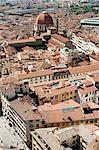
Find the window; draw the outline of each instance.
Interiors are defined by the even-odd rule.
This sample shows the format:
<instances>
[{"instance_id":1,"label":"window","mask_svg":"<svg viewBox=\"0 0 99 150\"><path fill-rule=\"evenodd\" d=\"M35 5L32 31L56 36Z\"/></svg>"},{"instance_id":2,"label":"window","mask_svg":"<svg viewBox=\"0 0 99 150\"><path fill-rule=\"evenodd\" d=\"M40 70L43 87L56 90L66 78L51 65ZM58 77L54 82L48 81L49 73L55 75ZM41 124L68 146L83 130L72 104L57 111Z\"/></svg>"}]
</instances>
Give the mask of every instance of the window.
<instances>
[{"instance_id":1,"label":"window","mask_svg":"<svg viewBox=\"0 0 99 150\"><path fill-rule=\"evenodd\" d=\"M38 127L39 127L39 124L35 125Z\"/></svg>"},{"instance_id":2,"label":"window","mask_svg":"<svg viewBox=\"0 0 99 150\"><path fill-rule=\"evenodd\" d=\"M24 82L24 84L28 84L28 82Z\"/></svg>"},{"instance_id":3,"label":"window","mask_svg":"<svg viewBox=\"0 0 99 150\"><path fill-rule=\"evenodd\" d=\"M73 144L75 144L75 141L73 141Z\"/></svg>"},{"instance_id":4,"label":"window","mask_svg":"<svg viewBox=\"0 0 99 150\"><path fill-rule=\"evenodd\" d=\"M87 97L89 95L87 94L84 96Z\"/></svg>"},{"instance_id":5,"label":"window","mask_svg":"<svg viewBox=\"0 0 99 150\"><path fill-rule=\"evenodd\" d=\"M33 128L33 124L30 124L30 128Z\"/></svg>"},{"instance_id":6,"label":"window","mask_svg":"<svg viewBox=\"0 0 99 150\"><path fill-rule=\"evenodd\" d=\"M97 122L97 119L95 119L95 122Z\"/></svg>"},{"instance_id":7,"label":"window","mask_svg":"<svg viewBox=\"0 0 99 150\"><path fill-rule=\"evenodd\" d=\"M36 119L36 121L39 121L39 119Z\"/></svg>"},{"instance_id":8,"label":"window","mask_svg":"<svg viewBox=\"0 0 99 150\"><path fill-rule=\"evenodd\" d=\"M57 123L58 128L59 127L59 123Z\"/></svg>"},{"instance_id":9,"label":"window","mask_svg":"<svg viewBox=\"0 0 99 150\"><path fill-rule=\"evenodd\" d=\"M90 123L93 123L93 120L91 120Z\"/></svg>"},{"instance_id":10,"label":"window","mask_svg":"<svg viewBox=\"0 0 99 150\"><path fill-rule=\"evenodd\" d=\"M76 136L73 136L73 138L76 138Z\"/></svg>"},{"instance_id":11,"label":"window","mask_svg":"<svg viewBox=\"0 0 99 150\"><path fill-rule=\"evenodd\" d=\"M53 98L54 97L51 97L51 101Z\"/></svg>"},{"instance_id":12,"label":"window","mask_svg":"<svg viewBox=\"0 0 99 150\"><path fill-rule=\"evenodd\" d=\"M65 123L63 121L62 125L65 126Z\"/></svg>"},{"instance_id":13,"label":"window","mask_svg":"<svg viewBox=\"0 0 99 150\"><path fill-rule=\"evenodd\" d=\"M54 97L57 98L59 96L57 95Z\"/></svg>"},{"instance_id":14,"label":"window","mask_svg":"<svg viewBox=\"0 0 99 150\"><path fill-rule=\"evenodd\" d=\"M64 93L61 95L64 96Z\"/></svg>"}]
</instances>

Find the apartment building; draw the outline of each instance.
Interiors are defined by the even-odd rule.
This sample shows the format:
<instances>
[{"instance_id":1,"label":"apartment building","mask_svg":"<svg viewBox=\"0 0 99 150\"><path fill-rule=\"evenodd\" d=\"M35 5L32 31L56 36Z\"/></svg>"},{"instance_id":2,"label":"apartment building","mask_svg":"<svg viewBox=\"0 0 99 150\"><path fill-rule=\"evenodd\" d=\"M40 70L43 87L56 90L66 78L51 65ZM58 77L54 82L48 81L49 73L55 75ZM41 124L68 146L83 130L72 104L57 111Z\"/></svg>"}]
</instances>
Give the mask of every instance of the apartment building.
<instances>
[{"instance_id":1,"label":"apartment building","mask_svg":"<svg viewBox=\"0 0 99 150\"><path fill-rule=\"evenodd\" d=\"M32 37L31 39L25 39L15 40L11 40L7 42L6 41L7 45L17 48L20 48L24 46L41 46L42 44L42 38L40 37L35 37L37 38Z\"/></svg>"},{"instance_id":2,"label":"apartment building","mask_svg":"<svg viewBox=\"0 0 99 150\"><path fill-rule=\"evenodd\" d=\"M97 63L99 62L88 65L74 67L70 67L68 68L70 75L69 76L70 80L77 80L86 79L86 76L89 72L90 74L96 72L98 73L99 71L99 63Z\"/></svg>"},{"instance_id":3,"label":"apartment building","mask_svg":"<svg viewBox=\"0 0 99 150\"><path fill-rule=\"evenodd\" d=\"M41 83L41 82L53 80L63 78L68 78L69 72L67 69L63 68L64 69L57 69L53 70L49 69L44 70L35 72L30 72L26 74L27 73L22 74L24 73L17 75L18 79L20 82L21 83Z\"/></svg>"},{"instance_id":4,"label":"apartment building","mask_svg":"<svg viewBox=\"0 0 99 150\"><path fill-rule=\"evenodd\" d=\"M69 76L70 80L74 80L85 79L87 74L89 73L98 72L99 68L98 67L99 63L98 62L90 65L88 65L75 67L71 68L73 67L66 68L48 69L44 70L35 72L23 73L18 74L17 77L21 84L22 83L40 83L45 81L56 80L54 79L68 78Z\"/></svg>"},{"instance_id":5,"label":"apartment building","mask_svg":"<svg viewBox=\"0 0 99 150\"><path fill-rule=\"evenodd\" d=\"M20 97L12 101L8 100L7 97L2 94L1 95L2 107L3 115L9 123L9 125L13 127L21 138L25 141L25 142L30 141L30 136L29 131L31 131L38 128L47 127L58 127L63 128L75 125L78 125L82 123L85 124L94 124L98 126L99 126L99 106L92 102L88 102L80 106L76 104L71 102L69 105L67 100L67 104L65 103L64 107L61 107L61 104L58 109L56 105L53 106L54 108L55 109L51 109L49 108L44 110L36 107L33 105L34 101L28 96L26 96ZM54 107L55 106L56 106L56 108Z\"/></svg>"},{"instance_id":6,"label":"apartment building","mask_svg":"<svg viewBox=\"0 0 99 150\"><path fill-rule=\"evenodd\" d=\"M60 35L55 33L56 34L52 34L51 37L51 39L65 47L67 44L67 43L70 44L71 42L69 39L64 37Z\"/></svg>"},{"instance_id":7,"label":"apartment building","mask_svg":"<svg viewBox=\"0 0 99 150\"><path fill-rule=\"evenodd\" d=\"M74 66L77 64L73 64L73 60L75 57L76 59L78 55L78 51L77 50L73 50L65 47L66 48L60 49L60 61L66 64L67 62L69 67L69 65L74 65Z\"/></svg>"},{"instance_id":8,"label":"apartment building","mask_svg":"<svg viewBox=\"0 0 99 150\"><path fill-rule=\"evenodd\" d=\"M92 101L98 104L99 103L98 100L98 89L96 87L91 81L85 80L85 82L81 85L78 87L78 99L79 103L84 103L90 101Z\"/></svg>"},{"instance_id":9,"label":"apartment building","mask_svg":"<svg viewBox=\"0 0 99 150\"><path fill-rule=\"evenodd\" d=\"M18 115L20 114L16 114L18 113L13 109L11 107L9 102L5 96L1 94L2 107L3 115L9 122L10 125L14 127L17 132L24 141L26 141L26 125L22 118Z\"/></svg>"},{"instance_id":10,"label":"apartment building","mask_svg":"<svg viewBox=\"0 0 99 150\"><path fill-rule=\"evenodd\" d=\"M24 142L28 142L26 141L29 140L29 132L32 128L32 130L35 128L42 127L42 119L40 114L39 113L35 113L35 108L32 104L32 101L30 97L28 96L20 97L12 101L9 101L6 96L5 97L2 93L1 95L2 107L3 115L9 123L9 125L13 127L18 134Z\"/></svg>"},{"instance_id":11,"label":"apartment building","mask_svg":"<svg viewBox=\"0 0 99 150\"><path fill-rule=\"evenodd\" d=\"M67 64L67 67L71 66L74 67L81 65L88 64L90 64L90 60L88 55L87 55L82 52L80 52L76 49L71 49L67 47L63 48L61 48L60 51L60 60L63 64Z\"/></svg>"},{"instance_id":12,"label":"apartment building","mask_svg":"<svg viewBox=\"0 0 99 150\"><path fill-rule=\"evenodd\" d=\"M99 126L99 119L98 115L99 115L98 109L98 105L94 105L96 104L90 102L89 105L87 102L84 106L83 104L82 106L75 109L72 105L68 108L69 107L65 108L64 108L60 110L56 110L56 109L52 111L48 110L44 112L45 111L41 111L42 117L43 117L45 122L45 126L49 127L56 126L62 128L70 126L78 125L82 123L85 124L94 124L98 126Z\"/></svg>"},{"instance_id":13,"label":"apartment building","mask_svg":"<svg viewBox=\"0 0 99 150\"><path fill-rule=\"evenodd\" d=\"M90 130L86 125L85 127L82 123L82 125L62 129L54 127L55 128L50 128L36 129L36 130L31 132L32 140L32 150L58 150L62 149L69 150L75 149L86 150L98 150L99 139L97 142L97 138L99 135L98 136L91 131ZM99 131L99 127L93 126L90 125L90 127L96 128L97 132Z\"/></svg>"},{"instance_id":14,"label":"apartment building","mask_svg":"<svg viewBox=\"0 0 99 150\"><path fill-rule=\"evenodd\" d=\"M30 89L35 95L35 97L34 97L39 105L42 105L47 102L51 102L53 104L59 103L65 101L72 99L76 99L77 95L77 90L75 86L71 85L71 83L70 82L63 79L63 80L56 81L56 80L49 83L48 81L47 83L43 85L42 83L41 87L38 83L38 86L34 86L34 88L32 84L30 88Z\"/></svg>"}]
</instances>

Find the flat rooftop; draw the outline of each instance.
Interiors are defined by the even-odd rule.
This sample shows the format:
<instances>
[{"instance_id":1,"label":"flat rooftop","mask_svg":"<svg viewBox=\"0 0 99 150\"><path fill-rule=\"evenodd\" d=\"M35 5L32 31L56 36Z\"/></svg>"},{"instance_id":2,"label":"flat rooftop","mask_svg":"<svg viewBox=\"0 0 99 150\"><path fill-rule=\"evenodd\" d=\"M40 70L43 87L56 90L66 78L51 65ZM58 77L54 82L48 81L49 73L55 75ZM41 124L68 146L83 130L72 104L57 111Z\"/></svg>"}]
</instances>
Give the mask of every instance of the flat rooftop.
<instances>
[{"instance_id":1,"label":"flat rooftop","mask_svg":"<svg viewBox=\"0 0 99 150\"><path fill-rule=\"evenodd\" d=\"M98 26L99 28L99 18L93 18L91 19L84 19L80 21L80 24L85 25L91 25Z\"/></svg>"},{"instance_id":2,"label":"flat rooftop","mask_svg":"<svg viewBox=\"0 0 99 150\"><path fill-rule=\"evenodd\" d=\"M18 134L16 133L14 128L9 126L8 122L7 121L4 117L0 117L0 147L5 147L9 149L9 148L14 147L20 149L22 149L29 150L26 145L22 140ZM2 148L0 148L0 150L2 150Z\"/></svg>"},{"instance_id":3,"label":"flat rooftop","mask_svg":"<svg viewBox=\"0 0 99 150\"><path fill-rule=\"evenodd\" d=\"M60 150L61 148L67 150L68 150L69 147L65 147L61 145L63 141L67 140L68 139L73 137L71 136L76 136L77 134L76 130L73 128L67 128L61 129L54 127L53 128L49 128L37 129L35 131L31 132L31 135L35 136L35 133L37 133L36 135L40 136L41 137L37 140L41 140L42 138L42 144L41 144L43 148L44 144L43 141L45 141L48 146L53 150Z\"/></svg>"}]
</instances>

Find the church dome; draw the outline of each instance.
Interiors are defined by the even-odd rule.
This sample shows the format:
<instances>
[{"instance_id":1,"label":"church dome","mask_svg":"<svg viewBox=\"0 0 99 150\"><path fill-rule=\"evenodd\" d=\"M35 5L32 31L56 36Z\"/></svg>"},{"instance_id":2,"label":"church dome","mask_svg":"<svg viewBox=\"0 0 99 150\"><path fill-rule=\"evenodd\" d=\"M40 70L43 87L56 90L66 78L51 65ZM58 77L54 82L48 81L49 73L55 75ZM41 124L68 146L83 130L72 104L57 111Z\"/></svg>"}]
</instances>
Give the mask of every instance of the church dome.
<instances>
[{"instance_id":1,"label":"church dome","mask_svg":"<svg viewBox=\"0 0 99 150\"><path fill-rule=\"evenodd\" d=\"M46 12L43 12L38 15L36 20L36 24L40 25L53 26L53 20L51 16Z\"/></svg>"}]
</instances>

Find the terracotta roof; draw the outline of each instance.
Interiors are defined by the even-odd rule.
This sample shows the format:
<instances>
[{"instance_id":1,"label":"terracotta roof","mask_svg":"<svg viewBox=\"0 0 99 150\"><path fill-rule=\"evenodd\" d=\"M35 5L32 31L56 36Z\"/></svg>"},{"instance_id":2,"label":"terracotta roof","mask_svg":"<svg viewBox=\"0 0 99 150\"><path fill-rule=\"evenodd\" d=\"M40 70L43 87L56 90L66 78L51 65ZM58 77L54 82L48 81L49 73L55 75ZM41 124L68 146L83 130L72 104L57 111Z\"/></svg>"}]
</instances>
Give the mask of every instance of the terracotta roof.
<instances>
[{"instance_id":1,"label":"terracotta roof","mask_svg":"<svg viewBox=\"0 0 99 150\"><path fill-rule=\"evenodd\" d=\"M52 34L51 37L53 37L53 38L58 40L64 43L65 43L69 41L69 39L62 36L58 34Z\"/></svg>"},{"instance_id":2,"label":"terracotta roof","mask_svg":"<svg viewBox=\"0 0 99 150\"><path fill-rule=\"evenodd\" d=\"M99 43L99 39L94 37L95 38L92 37L91 39L90 37L90 41L94 43Z\"/></svg>"},{"instance_id":3,"label":"terracotta roof","mask_svg":"<svg viewBox=\"0 0 99 150\"><path fill-rule=\"evenodd\" d=\"M41 13L37 16L36 23L37 24L51 26L53 26L53 20L51 16L46 12L43 12Z\"/></svg>"},{"instance_id":4,"label":"terracotta roof","mask_svg":"<svg viewBox=\"0 0 99 150\"><path fill-rule=\"evenodd\" d=\"M44 62L41 66L40 68L47 69L51 68L51 65L46 62Z\"/></svg>"},{"instance_id":5,"label":"terracotta roof","mask_svg":"<svg viewBox=\"0 0 99 150\"><path fill-rule=\"evenodd\" d=\"M5 77L7 78L2 78L1 80L3 85L9 84L13 83L18 82L17 77Z\"/></svg>"},{"instance_id":6,"label":"terracotta roof","mask_svg":"<svg viewBox=\"0 0 99 150\"><path fill-rule=\"evenodd\" d=\"M57 89L53 90L55 89L51 90L51 95L58 95L66 92L67 93L72 91L72 92L76 90L75 86L69 85L71 86L64 87L60 89Z\"/></svg>"},{"instance_id":7,"label":"terracotta roof","mask_svg":"<svg viewBox=\"0 0 99 150\"><path fill-rule=\"evenodd\" d=\"M15 48L8 45L5 49L5 51L6 51L10 54L18 52L17 51Z\"/></svg>"},{"instance_id":8,"label":"terracotta roof","mask_svg":"<svg viewBox=\"0 0 99 150\"><path fill-rule=\"evenodd\" d=\"M26 46L21 49L24 51L33 51L31 50L36 51L33 47L32 47Z\"/></svg>"},{"instance_id":9,"label":"terracotta roof","mask_svg":"<svg viewBox=\"0 0 99 150\"><path fill-rule=\"evenodd\" d=\"M82 120L97 119L99 118L99 112L97 111L92 112L94 113L84 114L82 110L81 112L81 108L77 108L75 109L74 109L70 111L63 112L62 110L55 110L51 111L53 110L47 111L40 111L41 114L43 119L44 119L46 123L57 123L61 122L59 123L64 122L79 121L80 119L80 121Z\"/></svg>"},{"instance_id":10,"label":"terracotta roof","mask_svg":"<svg viewBox=\"0 0 99 150\"><path fill-rule=\"evenodd\" d=\"M99 130L99 127L93 124L86 124L88 125L84 125L92 132Z\"/></svg>"},{"instance_id":11,"label":"terracotta roof","mask_svg":"<svg viewBox=\"0 0 99 150\"><path fill-rule=\"evenodd\" d=\"M10 87L12 86L4 88L0 91L6 96L8 96L14 92L15 94L15 90L14 87Z\"/></svg>"},{"instance_id":12,"label":"terracotta roof","mask_svg":"<svg viewBox=\"0 0 99 150\"><path fill-rule=\"evenodd\" d=\"M71 74L75 74L82 73L92 72L98 70L99 70L99 62L95 63L94 63L90 65L81 66L75 67L71 68L73 67L69 67L68 69Z\"/></svg>"},{"instance_id":13,"label":"terracotta roof","mask_svg":"<svg viewBox=\"0 0 99 150\"><path fill-rule=\"evenodd\" d=\"M51 38L48 42L49 44L55 46L59 46L61 48L65 47L61 44L52 39Z\"/></svg>"},{"instance_id":14,"label":"terracotta roof","mask_svg":"<svg viewBox=\"0 0 99 150\"><path fill-rule=\"evenodd\" d=\"M0 30L4 30L8 29L8 27L4 25L1 25L0 23Z\"/></svg>"},{"instance_id":15,"label":"terracotta roof","mask_svg":"<svg viewBox=\"0 0 99 150\"><path fill-rule=\"evenodd\" d=\"M52 84L54 82L63 82L67 80L64 78L61 79L59 79L52 81L54 80L43 82L34 84L30 84L30 88L34 87L38 87L39 86Z\"/></svg>"},{"instance_id":16,"label":"terracotta roof","mask_svg":"<svg viewBox=\"0 0 99 150\"><path fill-rule=\"evenodd\" d=\"M86 87L83 89L79 89L79 91L81 94L85 94L90 92L94 92L98 89L94 86L89 86L91 87Z\"/></svg>"},{"instance_id":17,"label":"terracotta roof","mask_svg":"<svg viewBox=\"0 0 99 150\"><path fill-rule=\"evenodd\" d=\"M65 108L70 106L79 107L80 105L80 104L73 100L69 100L67 101L61 102L57 104L53 105L50 103L44 103L44 105L38 106L38 110L41 111L54 110L58 110L56 109L60 110L58 109L62 110L60 109Z\"/></svg>"},{"instance_id":18,"label":"terracotta roof","mask_svg":"<svg viewBox=\"0 0 99 150\"><path fill-rule=\"evenodd\" d=\"M98 75L94 77L93 78L93 79L95 82L99 82L99 75Z\"/></svg>"},{"instance_id":19,"label":"terracotta roof","mask_svg":"<svg viewBox=\"0 0 99 150\"><path fill-rule=\"evenodd\" d=\"M31 42L35 42L37 40L34 38L30 39L25 39L17 40L13 40L9 41L11 40L7 41L6 41L9 45L12 44L13 44L26 43L27 41L27 43Z\"/></svg>"},{"instance_id":20,"label":"terracotta roof","mask_svg":"<svg viewBox=\"0 0 99 150\"><path fill-rule=\"evenodd\" d=\"M17 75L17 76L19 80L33 78L34 77L38 77L52 74L52 71L50 69L46 69L48 70L34 72L30 72L27 74L22 74L24 73Z\"/></svg>"},{"instance_id":21,"label":"terracotta roof","mask_svg":"<svg viewBox=\"0 0 99 150\"><path fill-rule=\"evenodd\" d=\"M53 123L64 122L63 119L63 112L59 110L53 110L55 111L50 110L52 111L40 111L41 114L43 119L44 119L46 123Z\"/></svg>"},{"instance_id":22,"label":"terracotta roof","mask_svg":"<svg viewBox=\"0 0 99 150\"><path fill-rule=\"evenodd\" d=\"M41 116L39 112L34 112L32 108L32 104L31 99L29 96L26 96L22 97L16 100L10 102L11 107L20 115L23 120L34 120L41 119Z\"/></svg>"},{"instance_id":23,"label":"terracotta roof","mask_svg":"<svg viewBox=\"0 0 99 150\"><path fill-rule=\"evenodd\" d=\"M94 85L93 84L92 81L88 80L85 80L83 84L87 87L90 86Z\"/></svg>"},{"instance_id":24,"label":"terracotta roof","mask_svg":"<svg viewBox=\"0 0 99 150\"><path fill-rule=\"evenodd\" d=\"M94 59L98 61L99 61L99 54L96 55L95 53L95 55L91 54L89 56Z\"/></svg>"},{"instance_id":25,"label":"terracotta roof","mask_svg":"<svg viewBox=\"0 0 99 150\"><path fill-rule=\"evenodd\" d=\"M89 101L90 102L82 103L81 106L82 108L89 107L92 109L94 109L99 108L99 105L93 102Z\"/></svg>"}]
</instances>

